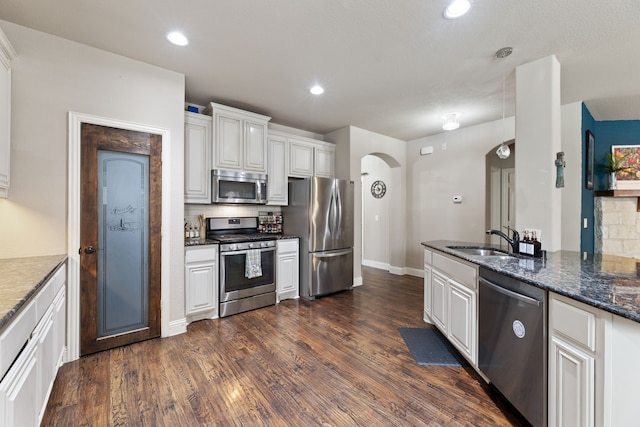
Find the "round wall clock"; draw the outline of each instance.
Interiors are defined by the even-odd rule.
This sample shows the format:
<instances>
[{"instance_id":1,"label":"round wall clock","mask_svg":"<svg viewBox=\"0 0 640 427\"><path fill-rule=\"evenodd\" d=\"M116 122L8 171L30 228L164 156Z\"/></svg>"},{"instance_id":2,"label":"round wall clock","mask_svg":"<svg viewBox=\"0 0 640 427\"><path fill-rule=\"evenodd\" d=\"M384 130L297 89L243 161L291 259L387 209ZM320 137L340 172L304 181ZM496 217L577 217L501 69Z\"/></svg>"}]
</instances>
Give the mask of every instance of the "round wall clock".
<instances>
[{"instance_id":1,"label":"round wall clock","mask_svg":"<svg viewBox=\"0 0 640 427\"><path fill-rule=\"evenodd\" d=\"M383 181L377 180L372 184L371 188L371 192L374 198L381 198L385 195L386 191L386 186Z\"/></svg>"}]
</instances>

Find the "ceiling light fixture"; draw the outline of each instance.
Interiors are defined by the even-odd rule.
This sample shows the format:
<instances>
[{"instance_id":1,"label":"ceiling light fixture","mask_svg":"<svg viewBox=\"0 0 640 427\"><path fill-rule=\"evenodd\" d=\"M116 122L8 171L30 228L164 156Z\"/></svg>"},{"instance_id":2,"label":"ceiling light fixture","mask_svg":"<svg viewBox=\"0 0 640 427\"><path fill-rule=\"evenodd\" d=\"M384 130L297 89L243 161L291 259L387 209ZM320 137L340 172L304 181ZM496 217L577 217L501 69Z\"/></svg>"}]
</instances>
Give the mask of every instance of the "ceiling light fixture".
<instances>
[{"instance_id":1,"label":"ceiling light fixture","mask_svg":"<svg viewBox=\"0 0 640 427\"><path fill-rule=\"evenodd\" d=\"M324 93L324 88L319 85L315 85L309 89L310 93L316 95L320 95Z\"/></svg>"},{"instance_id":2,"label":"ceiling light fixture","mask_svg":"<svg viewBox=\"0 0 640 427\"><path fill-rule=\"evenodd\" d=\"M189 44L189 41L185 35L180 32L175 31L170 33L166 36L168 41L169 41L173 44L179 46L185 46Z\"/></svg>"},{"instance_id":3,"label":"ceiling light fixture","mask_svg":"<svg viewBox=\"0 0 640 427\"><path fill-rule=\"evenodd\" d=\"M460 126L459 117L462 115L459 113L454 113L456 112L452 113L449 113L443 116L443 127L442 125L443 130L448 130L446 131L458 129Z\"/></svg>"},{"instance_id":4,"label":"ceiling light fixture","mask_svg":"<svg viewBox=\"0 0 640 427\"><path fill-rule=\"evenodd\" d=\"M462 16L468 12L471 6L470 0L453 0L447 7L444 12L444 17L448 19L456 19Z\"/></svg>"}]
</instances>

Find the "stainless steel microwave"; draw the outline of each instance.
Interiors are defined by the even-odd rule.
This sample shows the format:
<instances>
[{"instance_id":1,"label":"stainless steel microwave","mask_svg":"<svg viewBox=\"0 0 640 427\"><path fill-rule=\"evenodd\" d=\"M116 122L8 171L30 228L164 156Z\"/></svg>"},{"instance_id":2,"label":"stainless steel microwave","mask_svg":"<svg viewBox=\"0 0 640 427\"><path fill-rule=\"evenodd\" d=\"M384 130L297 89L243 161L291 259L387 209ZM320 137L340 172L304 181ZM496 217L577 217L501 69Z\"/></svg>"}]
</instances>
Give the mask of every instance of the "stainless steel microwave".
<instances>
[{"instance_id":1,"label":"stainless steel microwave","mask_svg":"<svg viewBox=\"0 0 640 427\"><path fill-rule=\"evenodd\" d=\"M212 170L212 203L245 204L266 204L267 200L267 175L263 174L238 171L218 170Z\"/></svg>"}]
</instances>

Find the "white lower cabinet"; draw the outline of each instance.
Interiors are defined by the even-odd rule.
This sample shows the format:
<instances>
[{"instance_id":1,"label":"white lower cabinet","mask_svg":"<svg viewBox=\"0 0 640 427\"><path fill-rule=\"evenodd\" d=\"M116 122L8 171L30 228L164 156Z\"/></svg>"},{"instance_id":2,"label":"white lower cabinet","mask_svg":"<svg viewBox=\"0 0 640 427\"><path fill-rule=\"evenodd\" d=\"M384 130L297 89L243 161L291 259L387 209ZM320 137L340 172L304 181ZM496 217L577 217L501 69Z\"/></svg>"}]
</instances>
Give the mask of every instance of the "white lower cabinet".
<instances>
[{"instance_id":1,"label":"white lower cabinet","mask_svg":"<svg viewBox=\"0 0 640 427\"><path fill-rule=\"evenodd\" d=\"M276 286L277 290L277 302L286 299L299 298L299 244L298 239L284 239L277 242Z\"/></svg>"},{"instance_id":2,"label":"white lower cabinet","mask_svg":"<svg viewBox=\"0 0 640 427\"><path fill-rule=\"evenodd\" d=\"M447 306L446 298L447 294L447 286L448 278L435 269L432 273L432 308L431 310L433 323L439 327L446 335L447 326L446 325L447 318L446 314Z\"/></svg>"},{"instance_id":3,"label":"white lower cabinet","mask_svg":"<svg viewBox=\"0 0 640 427\"><path fill-rule=\"evenodd\" d=\"M565 427L576 426L585 427L609 425L603 420L602 405L597 406L596 402L603 402L604 389L602 382L605 378L604 371L605 332L610 321L610 315L595 308L550 292L549 301L549 349L548 400L549 426L560 426Z\"/></svg>"},{"instance_id":4,"label":"white lower cabinet","mask_svg":"<svg viewBox=\"0 0 640 427\"><path fill-rule=\"evenodd\" d=\"M432 252L425 249L424 253L424 311L423 320L428 323L431 323L431 309L432 305L431 301L432 295L432 270L431 266Z\"/></svg>"},{"instance_id":5,"label":"white lower cabinet","mask_svg":"<svg viewBox=\"0 0 640 427\"><path fill-rule=\"evenodd\" d=\"M37 340L30 340L20 354L0 384L1 413L2 419L0 425L8 427L11 426L21 427L36 426L39 424L39 406L36 400L38 393Z\"/></svg>"},{"instance_id":6,"label":"white lower cabinet","mask_svg":"<svg viewBox=\"0 0 640 427\"><path fill-rule=\"evenodd\" d=\"M424 317L426 322L432 322L448 339L473 366L477 366L477 339L478 331L477 308L477 288L478 266L435 251L425 250L425 274L424 285L425 289L424 304Z\"/></svg>"},{"instance_id":7,"label":"white lower cabinet","mask_svg":"<svg viewBox=\"0 0 640 427\"><path fill-rule=\"evenodd\" d=\"M185 283L186 317L188 323L198 320L207 319L213 319L218 317L218 268L217 264L218 252L218 245L205 245L185 248Z\"/></svg>"},{"instance_id":8,"label":"white lower cabinet","mask_svg":"<svg viewBox=\"0 0 640 427\"><path fill-rule=\"evenodd\" d=\"M449 280L448 295L448 338L462 353L475 362L475 345L477 330L476 311L476 296L475 292L453 280Z\"/></svg>"},{"instance_id":9,"label":"white lower cabinet","mask_svg":"<svg viewBox=\"0 0 640 427\"><path fill-rule=\"evenodd\" d=\"M64 264L40 290L33 300L7 328L0 338L3 352L8 352L17 345L16 357L0 383L0 425L8 427L13 426L37 426L42 418L54 381L64 353L66 330L65 314L66 300L66 267ZM31 334L25 337L22 331L28 326Z\"/></svg>"}]
</instances>

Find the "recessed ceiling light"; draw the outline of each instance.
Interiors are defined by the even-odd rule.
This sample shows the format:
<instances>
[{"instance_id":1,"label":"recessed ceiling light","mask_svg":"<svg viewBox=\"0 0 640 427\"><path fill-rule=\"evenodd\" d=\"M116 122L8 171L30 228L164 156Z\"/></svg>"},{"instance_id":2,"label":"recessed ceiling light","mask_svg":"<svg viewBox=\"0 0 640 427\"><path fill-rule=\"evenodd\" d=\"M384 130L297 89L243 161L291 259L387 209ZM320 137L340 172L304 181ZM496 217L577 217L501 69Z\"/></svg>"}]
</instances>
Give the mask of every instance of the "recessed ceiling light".
<instances>
[{"instance_id":1,"label":"recessed ceiling light","mask_svg":"<svg viewBox=\"0 0 640 427\"><path fill-rule=\"evenodd\" d=\"M167 39L172 43L179 46L184 46L188 45L189 41L185 35L180 32L175 31L168 34L167 35Z\"/></svg>"},{"instance_id":2,"label":"recessed ceiling light","mask_svg":"<svg viewBox=\"0 0 640 427\"><path fill-rule=\"evenodd\" d=\"M462 16L468 12L471 6L470 0L453 0L447 7L444 12L444 17L448 19L454 19L458 18Z\"/></svg>"},{"instance_id":3,"label":"recessed ceiling light","mask_svg":"<svg viewBox=\"0 0 640 427\"><path fill-rule=\"evenodd\" d=\"M320 95L324 93L324 88L319 85L315 85L309 89L310 93L316 95Z\"/></svg>"}]
</instances>

